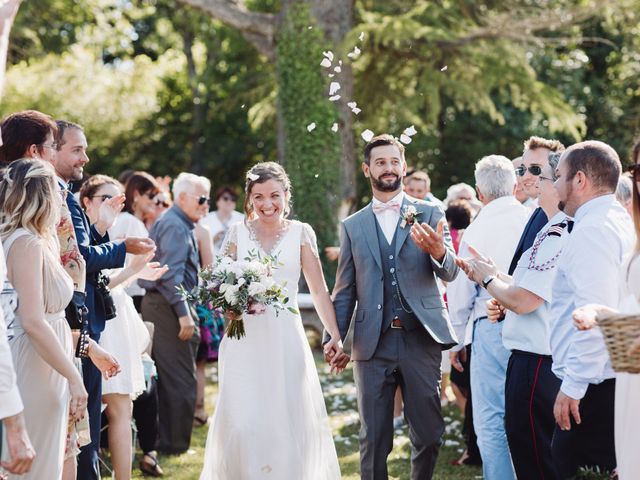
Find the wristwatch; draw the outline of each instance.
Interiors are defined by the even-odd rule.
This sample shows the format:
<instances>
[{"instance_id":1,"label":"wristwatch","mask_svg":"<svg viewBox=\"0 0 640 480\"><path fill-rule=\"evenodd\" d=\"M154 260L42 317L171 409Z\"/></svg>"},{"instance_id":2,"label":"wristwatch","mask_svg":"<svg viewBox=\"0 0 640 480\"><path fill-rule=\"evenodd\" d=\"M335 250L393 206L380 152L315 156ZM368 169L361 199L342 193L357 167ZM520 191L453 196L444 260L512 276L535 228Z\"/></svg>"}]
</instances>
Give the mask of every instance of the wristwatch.
<instances>
[{"instance_id":1,"label":"wristwatch","mask_svg":"<svg viewBox=\"0 0 640 480\"><path fill-rule=\"evenodd\" d=\"M484 277L481 283L482 283L482 286L486 289L491 282L496 278L494 275L488 275Z\"/></svg>"}]
</instances>

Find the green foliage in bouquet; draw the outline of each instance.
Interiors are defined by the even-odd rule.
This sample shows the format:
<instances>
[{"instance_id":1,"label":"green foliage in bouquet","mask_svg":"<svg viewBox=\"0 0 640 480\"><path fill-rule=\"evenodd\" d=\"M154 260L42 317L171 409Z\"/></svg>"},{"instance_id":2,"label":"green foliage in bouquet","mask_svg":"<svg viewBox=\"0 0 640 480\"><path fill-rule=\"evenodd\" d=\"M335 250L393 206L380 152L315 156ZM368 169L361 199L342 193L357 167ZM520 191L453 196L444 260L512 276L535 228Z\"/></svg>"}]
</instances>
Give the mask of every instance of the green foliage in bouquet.
<instances>
[{"instance_id":1,"label":"green foliage in bouquet","mask_svg":"<svg viewBox=\"0 0 640 480\"><path fill-rule=\"evenodd\" d=\"M286 282L279 284L273 279L273 271L282 265L274 255L262 255L257 251L251 250L243 260L234 260L226 256L218 256L213 267L204 268L199 271L200 283L190 293L180 285L178 289L183 298L192 303L205 305L223 310L229 319L226 334L230 337L239 339L245 335L244 324L241 315L263 313L268 306L274 307L277 316L278 312L285 309L294 314L299 314L298 310L286 305L290 299L286 296Z\"/></svg>"}]
</instances>

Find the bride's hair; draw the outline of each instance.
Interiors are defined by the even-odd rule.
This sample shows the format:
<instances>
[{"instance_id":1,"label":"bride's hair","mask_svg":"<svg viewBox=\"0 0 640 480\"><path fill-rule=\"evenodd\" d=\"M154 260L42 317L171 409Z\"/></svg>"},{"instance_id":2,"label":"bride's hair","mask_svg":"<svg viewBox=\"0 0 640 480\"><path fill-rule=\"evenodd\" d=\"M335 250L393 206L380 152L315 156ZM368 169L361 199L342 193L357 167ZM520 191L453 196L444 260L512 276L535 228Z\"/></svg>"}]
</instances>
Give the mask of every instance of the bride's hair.
<instances>
[{"instance_id":1,"label":"bride's hair","mask_svg":"<svg viewBox=\"0 0 640 480\"><path fill-rule=\"evenodd\" d=\"M270 180L274 180L280 183L285 193L289 198L284 210L284 216L287 217L291 210L291 182L286 172L282 166L275 162L262 162L255 165L247 172L246 176L245 193L244 210L247 220L251 218L253 211L253 205L251 204L250 197L252 189L255 184L261 184Z\"/></svg>"},{"instance_id":2,"label":"bride's hair","mask_svg":"<svg viewBox=\"0 0 640 480\"><path fill-rule=\"evenodd\" d=\"M0 235L3 239L8 237L17 229L23 227L38 236L47 239L56 238L56 226L59 221L62 201L60 189L57 184L53 167L49 164L39 159L32 159L24 158L12 162L4 171L0 179Z\"/></svg>"}]
</instances>

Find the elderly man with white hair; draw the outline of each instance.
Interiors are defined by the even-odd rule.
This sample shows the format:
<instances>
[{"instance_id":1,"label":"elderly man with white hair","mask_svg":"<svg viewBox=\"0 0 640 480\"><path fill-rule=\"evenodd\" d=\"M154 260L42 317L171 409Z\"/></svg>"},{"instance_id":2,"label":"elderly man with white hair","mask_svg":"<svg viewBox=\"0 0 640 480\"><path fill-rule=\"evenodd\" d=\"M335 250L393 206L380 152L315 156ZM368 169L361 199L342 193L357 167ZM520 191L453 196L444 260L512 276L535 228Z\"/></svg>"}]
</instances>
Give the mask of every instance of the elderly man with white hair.
<instances>
[{"instance_id":1,"label":"elderly man with white hair","mask_svg":"<svg viewBox=\"0 0 640 480\"><path fill-rule=\"evenodd\" d=\"M458 338L463 339L469 321L473 322L471 374L472 403L475 429L482 458L484 478L491 480L506 480L515 479L504 426L506 370L510 353L502 344L502 323L492 323L488 321L486 303L491 297L486 288L492 279L484 279L482 287L460 274L448 287L447 292L450 317ZM490 155L480 160L475 167L475 178L478 197L484 206L464 234L459 251L460 258L470 257L474 250L483 256L492 259L499 270L507 270L521 234L528 219L529 211L514 196L516 185L515 170L510 160L500 155ZM452 366L460 371L466 353L462 344L453 348L450 354Z\"/></svg>"},{"instance_id":2,"label":"elderly man with white hair","mask_svg":"<svg viewBox=\"0 0 640 480\"><path fill-rule=\"evenodd\" d=\"M189 449L196 398L196 366L195 361L199 338L195 323L195 315L177 290L180 285L189 291L196 286L199 263L199 256L194 230L196 223L208 213L210 186L209 179L188 173L181 173L173 183L174 205L151 227L150 236L157 245L155 260L170 267L168 272L156 281L140 281L141 286L147 290L142 302L142 313L144 320L152 322L155 326L153 356L158 370L159 432L157 449L161 452L171 454L181 453Z\"/></svg>"}]
</instances>

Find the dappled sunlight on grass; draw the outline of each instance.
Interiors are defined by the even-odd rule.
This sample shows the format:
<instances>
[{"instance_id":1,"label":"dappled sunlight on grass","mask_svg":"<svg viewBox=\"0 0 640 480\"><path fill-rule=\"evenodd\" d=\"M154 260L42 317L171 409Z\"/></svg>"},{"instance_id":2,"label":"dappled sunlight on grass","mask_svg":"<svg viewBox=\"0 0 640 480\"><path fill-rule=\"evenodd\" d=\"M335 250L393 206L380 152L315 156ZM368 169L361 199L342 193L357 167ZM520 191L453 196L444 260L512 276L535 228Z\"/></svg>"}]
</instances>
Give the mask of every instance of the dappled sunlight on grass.
<instances>
[{"instance_id":1,"label":"dappled sunlight on grass","mask_svg":"<svg viewBox=\"0 0 640 480\"><path fill-rule=\"evenodd\" d=\"M330 374L320 355L316 355L316 362L334 437L336 447L344 480L355 480L360 478L358 433L360 424L357 409L356 391L351 366L338 376ZM445 439L439 455L434 480L467 480L483 478L478 467L452 466L450 462L460 457L464 448L464 442L461 436L462 420L456 407L447 406L444 410L446 424ZM160 464L165 471L165 478L181 480L197 480L201 471L208 426L194 428L191 447L187 453L176 456L159 456ZM411 446L408 435L408 429L405 425L395 431L394 445L388 461L390 479L409 480ZM208 385L206 391L206 411L212 414L217 393L217 386L210 381L216 370L212 365L207 371ZM137 468L138 457L134 464L134 479L144 478ZM110 477L105 474L104 478Z\"/></svg>"}]
</instances>

